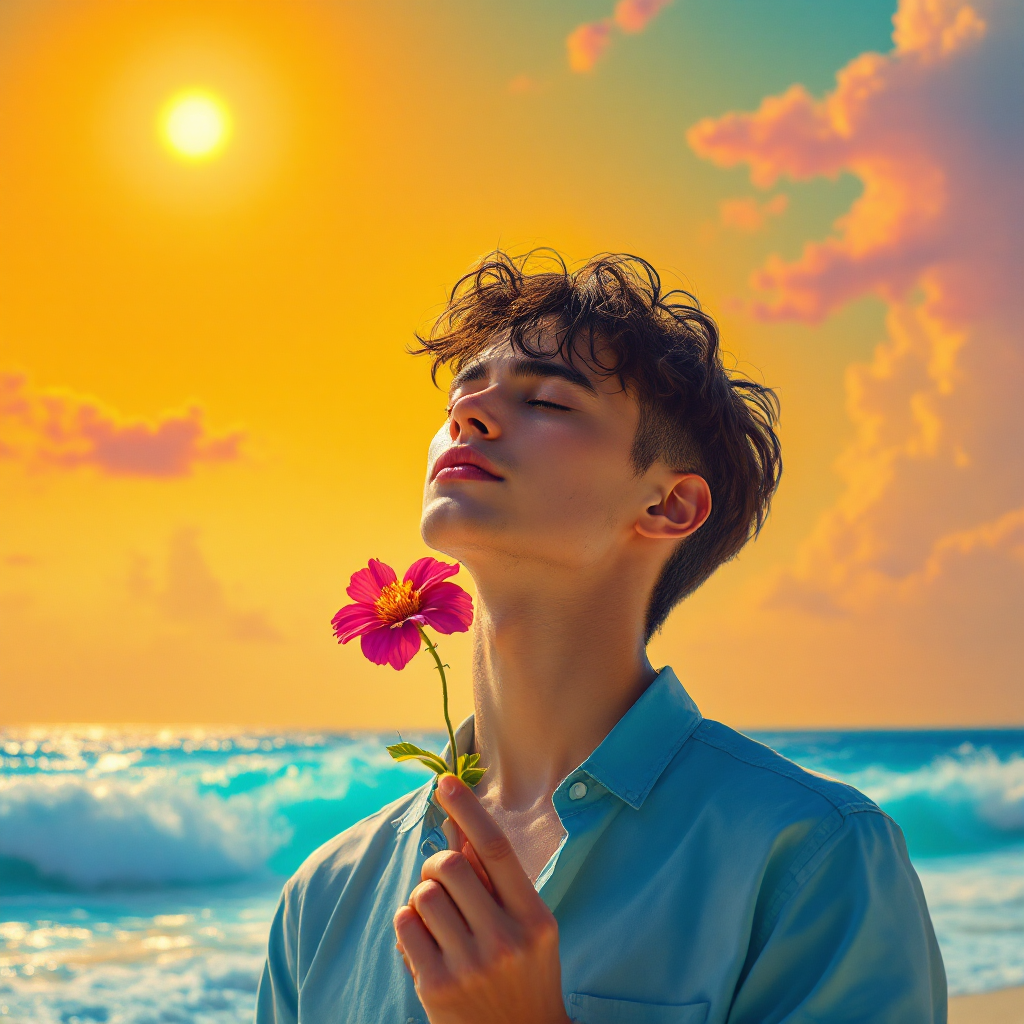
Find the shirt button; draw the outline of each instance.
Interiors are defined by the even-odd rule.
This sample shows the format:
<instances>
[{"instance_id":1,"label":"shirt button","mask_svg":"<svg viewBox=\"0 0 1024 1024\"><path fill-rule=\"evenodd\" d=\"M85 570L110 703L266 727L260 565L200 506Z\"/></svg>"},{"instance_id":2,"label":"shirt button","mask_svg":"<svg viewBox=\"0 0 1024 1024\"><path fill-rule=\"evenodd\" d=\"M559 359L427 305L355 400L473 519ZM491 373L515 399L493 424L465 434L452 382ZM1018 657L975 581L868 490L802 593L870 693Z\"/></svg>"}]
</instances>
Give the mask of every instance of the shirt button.
<instances>
[{"instance_id":1,"label":"shirt button","mask_svg":"<svg viewBox=\"0 0 1024 1024\"><path fill-rule=\"evenodd\" d=\"M438 852L439 847L432 839L425 839L420 846L420 852L423 856L428 857Z\"/></svg>"},{"instance_id":2,"label":"shirt button","mask_svg":"<svg viewBox=\"0 0 1024 1024\"><path fill-rule=\"evenodd\" d=\"M584 782L578 781L569 788L568 793L571 800L576 801L585 797L588 791L588 787Z\"/></svg>"}]
</instances>

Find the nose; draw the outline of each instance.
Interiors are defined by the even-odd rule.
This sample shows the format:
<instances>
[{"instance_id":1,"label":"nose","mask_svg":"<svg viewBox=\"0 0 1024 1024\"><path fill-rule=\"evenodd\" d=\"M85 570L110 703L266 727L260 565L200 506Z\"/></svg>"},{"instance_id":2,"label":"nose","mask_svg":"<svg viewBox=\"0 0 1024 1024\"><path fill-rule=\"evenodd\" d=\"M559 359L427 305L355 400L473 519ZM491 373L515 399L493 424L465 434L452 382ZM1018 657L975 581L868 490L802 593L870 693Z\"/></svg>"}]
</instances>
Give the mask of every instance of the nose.
<instances>
[{"instance_id":1,"label":"nose","mask_svg":"<svg viewBox=\"0 0 1024 1024\"><path fill-rule=\"evenodd\" d=\"M489 409L489 403L486 391L463 395L452 404L449 420L449 431L452 441L474 437L494 439L500 435L501 431L497 419Z\"/></svg>"}]
</instances>

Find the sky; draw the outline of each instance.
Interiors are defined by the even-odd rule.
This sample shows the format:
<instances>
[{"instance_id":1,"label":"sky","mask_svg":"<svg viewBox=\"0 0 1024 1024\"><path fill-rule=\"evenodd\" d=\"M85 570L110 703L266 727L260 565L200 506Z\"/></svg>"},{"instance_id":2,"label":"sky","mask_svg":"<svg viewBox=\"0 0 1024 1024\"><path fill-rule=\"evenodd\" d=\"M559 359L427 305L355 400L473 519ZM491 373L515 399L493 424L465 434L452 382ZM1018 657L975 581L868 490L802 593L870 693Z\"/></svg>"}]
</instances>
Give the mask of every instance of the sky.
<instances>
[{"instance_id":1,"label":"sky","mask_svg":"<svg viewBox=\"0 0 1024 1024\"><path fill-rule=\"evenodd\" d=\"M2 722L226 722L344 728L438 727L437 680L426 660L395 673L335 644L329 627L351 573L373 556L403 569L426 553L417 528L428 441L444 417L444 395L405 346L441 312L448 289L483 252L551 245L575 262L602 250L638 253L695 294L720 323L730 365L777 388L782 404L783 482L763 534L674 612L648 651L655 667L671 663L705 714L742 728L1003 725L1024 722L1024 447L1017 413L1024 374L1021 310L1024 9L1009 0L590 0L365 4L247 0L8 0L0 10L0 702ZM443 637L457 716L470 712L467 636ZM201 124L183 141L172 120L198 98Z\"/></svg>"}]
</instances>

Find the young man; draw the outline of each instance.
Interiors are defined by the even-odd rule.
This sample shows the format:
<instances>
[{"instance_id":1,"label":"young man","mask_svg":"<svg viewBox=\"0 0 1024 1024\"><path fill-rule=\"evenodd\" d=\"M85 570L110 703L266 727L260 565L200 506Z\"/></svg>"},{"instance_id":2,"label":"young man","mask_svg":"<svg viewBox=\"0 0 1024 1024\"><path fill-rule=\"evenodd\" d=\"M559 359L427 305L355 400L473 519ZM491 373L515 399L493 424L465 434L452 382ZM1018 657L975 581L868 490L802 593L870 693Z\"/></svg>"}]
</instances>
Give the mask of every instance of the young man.
<instances>
[{"instance_id":1,"label":"young man","mask_svg":"<svg viewBox=\"0 0 1024 1024\"><path fill-rule=\"evenodd\" d=\"M460 727L459 750L476 750L489 770L475 791L446 775L352 827L316 851L286 885L272 928L256 1017L259 1024L496 1024L737 1024L855 1022L920 1024L946 1020L945 976L922 891L898 827L867 798L846 785L803 770L768 748L701 716L670 667L654 670L644 649L669 612L761 528L781 469L773 393L723 370L714 322L684 293L663 294L654 268L630 256L599 257L572 273L559 261L545 267L496 253L459 283L445 314L418 349L454 371L446 420L430 445L422 521L423 540L463 563L477 585L473 670L475 715Z\"/></svg>"}]
</instances>

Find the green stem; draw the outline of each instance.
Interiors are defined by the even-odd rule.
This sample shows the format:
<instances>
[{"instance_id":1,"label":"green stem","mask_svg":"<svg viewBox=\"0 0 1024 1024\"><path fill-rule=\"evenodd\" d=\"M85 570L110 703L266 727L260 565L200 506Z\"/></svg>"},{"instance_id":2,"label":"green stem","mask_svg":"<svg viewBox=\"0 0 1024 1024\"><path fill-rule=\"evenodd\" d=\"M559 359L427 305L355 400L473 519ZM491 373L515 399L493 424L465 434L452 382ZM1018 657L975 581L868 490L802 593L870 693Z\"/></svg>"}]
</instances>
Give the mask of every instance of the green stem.
<instances>
[{"instance_id":1,"label":"green stem","mask_svg":"<svg viewBox=\"0 0 1024 1024\"><path fill-rule=\"evenodd\" d=\"M447 684L443 665L437 652L436 645L431 642L422 625L416 623L417 627L424 641L434 660L441 679L443 702L443 712L449 736L452 761L452 773L458 775L458 754L455 734L449 717Z\"/></svg>"}]
</instances>

